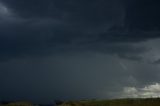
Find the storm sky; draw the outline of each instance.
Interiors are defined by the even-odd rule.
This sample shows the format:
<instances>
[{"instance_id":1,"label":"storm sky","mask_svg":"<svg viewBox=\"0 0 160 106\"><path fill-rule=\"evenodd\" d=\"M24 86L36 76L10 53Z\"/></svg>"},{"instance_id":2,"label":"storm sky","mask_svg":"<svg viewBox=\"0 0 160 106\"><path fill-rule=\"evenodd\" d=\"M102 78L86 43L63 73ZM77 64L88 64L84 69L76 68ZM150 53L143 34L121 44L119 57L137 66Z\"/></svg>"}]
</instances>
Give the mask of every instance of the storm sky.
<instances>
[{"instance_id":1,"label":"storm sky","mask_svg":"<svg viewBox=\"0 0 160 106\"><path fill-rule=\"evenodd\" d=\"M36 102L47 103L58 99L63 100L99 99L106 99L128 97L158 97L157 93L160 94L160 20L160 1L154 0L71 0L0 0L0 85L0 100L30 100Z\"/></svg>"}]
</instances>

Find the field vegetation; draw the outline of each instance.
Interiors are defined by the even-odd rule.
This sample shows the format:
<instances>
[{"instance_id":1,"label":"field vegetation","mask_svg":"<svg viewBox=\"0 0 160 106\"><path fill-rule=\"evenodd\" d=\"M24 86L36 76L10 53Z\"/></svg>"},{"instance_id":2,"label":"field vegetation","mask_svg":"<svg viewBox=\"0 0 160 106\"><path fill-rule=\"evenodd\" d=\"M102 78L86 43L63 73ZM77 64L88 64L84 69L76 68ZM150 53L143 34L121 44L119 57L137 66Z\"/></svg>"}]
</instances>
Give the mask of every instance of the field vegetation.
<instances>
[{"instance_id":1,"label":"field vegetation","mask_svg":"<svg viewBox=\"0 0 160 106\"><path fill-rule=\"evenodd\" d=\"M160 98L148 98L146 99L123 99L107 100L92 100L76 101L69 101L65 102L58 106L160 106Z\"/></svg>"}]
</instances>

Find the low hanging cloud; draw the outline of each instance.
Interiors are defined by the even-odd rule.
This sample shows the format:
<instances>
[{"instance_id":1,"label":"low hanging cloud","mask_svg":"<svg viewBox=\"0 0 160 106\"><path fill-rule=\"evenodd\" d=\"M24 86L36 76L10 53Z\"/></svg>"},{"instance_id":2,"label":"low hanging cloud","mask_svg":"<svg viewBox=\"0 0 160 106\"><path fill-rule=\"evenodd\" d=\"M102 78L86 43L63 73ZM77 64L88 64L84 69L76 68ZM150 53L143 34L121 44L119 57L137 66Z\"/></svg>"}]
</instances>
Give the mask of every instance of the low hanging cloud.
<instances>
[{"instance_id":1,"label":"low hanging cloud","mask_svg":"<svg viewBox=\"0 0 160 106\"><path fill-rule=\"evenodd\" d=\"M123 58L134 60L141 60L142 57L140 55L148 51L148 48L139 45L133 46L135 43L144 42L148 40L159 38L160 32L157 30L142 30L140 27L138 30L130 27L136 24L131 22L142 16L133 17L136 10L136 3L131 6L126 12L126 7L130 6L122 0L118 1L117 0L109 1L101 1L93 0L92 2L76 0L56 1L45 0L47 1L38 0L32 1L34 0L18 0L14 1L6 0L0 0L0 15L4 17L5 21L0 25L1 30L0 33L0 46L1 56L4 60L9 59L15 57L30 56L34 56L36 54L42 56L50 54L59 53L71 51L75 53L75 52L80 51L86 51L99 52L109 54L115 54ZM6 20L8 18L11 20ZM141 25L141 21L139 24Z\"/></svg>"},{"instance_id":2,"label":"low hanging cloud","mask_svg":"<svg viewBox=\"0 0 160 106\"><path fill-rule=\"evenodd\" d=\"M154 83L156 84L147 85L141 88L131 87L125 87L123 90L122 94L122 98L148 98L152 97L155 98L160 97L160 83Z\"/></svg>"},{"instance_id":3,"label":"low hanging cloud","mask_svg":"<svg viewBox=\"0 0 160 106\"><path fill-rule=\"evenodd\" d=\"M42 102L45 97L50 99L57 98L63 99L64 98L71 99L84 97L89 98L95 97L104 98L120 97L155 97L159 95L160 83L158 83L147 85L149 83L158 82L160 79L160 73L158 65L149 64L144 59L149 60L153 63L158 64L160 56L160 42L159 37L160 39L160 25L159 21L160 17L159 12L160 8L158 0L132 0L128 1L124 0L94 0L90 1L84 0L0 0L0 76L1 74L0 80L2 87L0 88L0 92L3 96L17 99L19 94L23 98L27 94L31 99L42 97ZM144 62L138 62L142 60Z\"/></svg>"}]
</instances>

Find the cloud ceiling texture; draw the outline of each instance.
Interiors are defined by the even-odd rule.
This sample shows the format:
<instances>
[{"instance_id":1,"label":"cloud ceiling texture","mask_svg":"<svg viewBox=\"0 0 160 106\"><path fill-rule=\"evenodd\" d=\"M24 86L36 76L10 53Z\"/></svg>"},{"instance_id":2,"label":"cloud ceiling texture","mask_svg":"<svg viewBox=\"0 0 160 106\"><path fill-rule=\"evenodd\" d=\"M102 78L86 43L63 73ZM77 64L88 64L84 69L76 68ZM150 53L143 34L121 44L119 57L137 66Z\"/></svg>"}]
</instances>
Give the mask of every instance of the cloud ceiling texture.
<instances>
[{"instance_id":1,"label":"cloud ceiling texture","mask_svg":"<svg viewBox=\"0 0 160 106\"><path fill-rule=\"evenodd\" d=\"M148 96L150 92L154 97L157 91L159 95L160 68L159 64L160 58L160 42L160 26L159 1L155 0L129 0L94 0L90 1L84 0L0 0L0 82L2 86L0 89L0 95L1 93L0 99L5 100L10 100L25 99L32 100L36 102L51 102L55 99L67 99L110 98L118 98L124 95L135 97L144 95ZM157 83L154 85L148 85L151 83ZM155 92L152 88L157 87ZM133 86L135 87L124 88L129 86ZM133 96L132 93L136 93Z\"/></svg>"}]
</instances>

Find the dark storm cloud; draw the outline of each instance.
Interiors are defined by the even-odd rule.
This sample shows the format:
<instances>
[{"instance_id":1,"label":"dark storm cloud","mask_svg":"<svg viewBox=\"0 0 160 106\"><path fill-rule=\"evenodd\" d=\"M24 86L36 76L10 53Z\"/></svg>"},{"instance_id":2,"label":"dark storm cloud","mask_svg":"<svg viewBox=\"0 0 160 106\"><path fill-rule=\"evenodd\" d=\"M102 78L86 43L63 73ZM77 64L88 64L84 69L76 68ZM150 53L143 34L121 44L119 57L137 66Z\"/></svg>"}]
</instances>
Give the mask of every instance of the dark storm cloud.
<instances>
[{"instance_id":1,"label":"dark storm cloud","mask_svg":"<svg viewBox=\"0 0 160 106\"><path fill-rule=\"evenodd\" d=\"M19 0L13 1L7 0L3 1L1 2L15 14L19 17L25 20L17 24L17 23L12 22L11 25L8 23L4 23L1 25L2 29L1 34L1 38L3 47L8 50L8 46L12 46L12 48L16 47L17 48L33 48L38 46L39 48L51 46L78 45L78 46L95 45L104 42L104 44L115 42L132 42L143 41L147 39L159 37L159 32L153 31L154 30L148 31L127 31L125 27L125 19L130 21L135 20L132 16L127 18L128 13L134 13L135 7L131 8L131 12L130 11L126 12L125 11L126 4L121 1L95 1L90 2L84 1L71 1L73 0L65 1L53 1L49 0L45 1L34 1L28 0L30 1Z\"/></svg>"},{"instance_id":2,"label":"dark storm cloud","mask_svg":"<svg viewBox=\"0 0 160 106\"><path fill-rule=\"evenodd\" d=\"M135 47L131 50L132 46L128 47L131 43L139 42L154 38L159 38L159 31L151 30L147 31L141 30L141 28L135 30L130 28L131 26L135 26L136 23L131 22L146 17L138 16L134 16L135 12L137 12L137 4L133 4L130 8L125 10L129 3L125 3L123 0L119 1L115 0L111 1L99 1L95 0L90 2L82 0L81 1L77 0L63 0L59 1L55 0L37 0L27 0L0 0L4 7L8 9L8 13L13 14L4 16L10 19L3 19L1 26L0 24L1 29L0 33L1 41L1 53L3 58L8 57L12 57L11 55L23 56L27 55L36 54L40 54L44 55L46 52L51 54L55 51L63 51L70 50L74 51L89 50L97 50L104 51L108 53L116 51L118 53L122 51L125 53L118 54L124 57L132 57L132 56L126 56L124 55L130 51L132 53L133 51L139 53L139 51L134 49ZM120 43L124 43L124 45L118 46L114 46ZM138 24L144 24L140 20ZM141 11L145 11L142 7ZM138 57L134 56L135 60ZM150 24L147 26L146 27L150 26Z\"/></svg>"},{"instance_id":3,"label":"dark storm cloud","mask_svg":"<svg viewBox=\"0 0 160 106\"><path fill-rule=\"evenodd\" d=\"M74 99L83 97L90 98L95 97L106 98L116 97L114 92L118 91L127 85L144 86L149 83L155 82L159 80L159 68L154 66L153 64L141 63L138 61L130 61L133 60L143 60L144 57L152 57L152 54L145 56L148 51L152 50L152 46L156 45L157 49L159 44L153 40L160 37L160 33L159 28L160 28L158 11L160 7L158 6L159 1L151 0L153 1L145 0L140 1L136 0L129 1L123 0L94 0L90 1L84 0L0 0L0 60L9 60L7 61L0 61L0 81L2 85L0 92L4 98L29 98L33 100L40 97L44 101L45 96L47 101L54 98L67 99ZM155 57L159 57L159 52L158 52ZM152 41L149 43L145 43L148 41ZM155 63L159 63L159 59L158 61Z\"/></svg>"},{"instance_id":4,"label":"dark storm cloud","mask_svg":"<svg viewBox=\"0 0 160 106\"><path fill-rule=\"evenodd\" d=\"M152 0L135 0L129 5L128 6L127 10L126 23L128 23L129 28L133 30L135 29L138 30L159 30L160 28L160 22L159 20L160 16L159 12L160 6L159 8L160 1L154 0L150 1Z\"/></svg>"}]
</instances>

